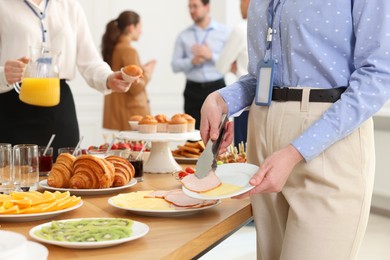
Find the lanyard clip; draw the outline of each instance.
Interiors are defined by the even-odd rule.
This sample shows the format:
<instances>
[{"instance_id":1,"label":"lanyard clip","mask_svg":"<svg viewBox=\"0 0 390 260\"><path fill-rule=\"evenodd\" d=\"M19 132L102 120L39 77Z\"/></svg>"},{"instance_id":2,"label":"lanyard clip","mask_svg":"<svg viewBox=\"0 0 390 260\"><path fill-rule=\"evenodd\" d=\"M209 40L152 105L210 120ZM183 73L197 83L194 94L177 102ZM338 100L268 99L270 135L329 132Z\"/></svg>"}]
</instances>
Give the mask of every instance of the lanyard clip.
<instances>
[{"instance_id":1,"label":"lanyard clip","mask_svg":"<svg viewBox=\"0 0 390 260\"><path fill-rule=\"evenodd\" d=\"M269 26L267 33L267 39L266 37L267 42L272 42L273 29L270 27Z\"/></svg>"}]
</instances>

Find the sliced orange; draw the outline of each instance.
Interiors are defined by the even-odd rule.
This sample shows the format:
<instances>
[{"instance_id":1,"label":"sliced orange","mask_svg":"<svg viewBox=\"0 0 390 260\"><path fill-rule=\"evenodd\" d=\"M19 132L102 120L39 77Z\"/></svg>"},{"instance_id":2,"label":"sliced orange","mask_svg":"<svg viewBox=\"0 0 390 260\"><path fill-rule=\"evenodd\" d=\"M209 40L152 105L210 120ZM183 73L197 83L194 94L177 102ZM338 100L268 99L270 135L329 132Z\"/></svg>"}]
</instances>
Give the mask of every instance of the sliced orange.
<instances>
[{"instance_id":1,"label":"sliced orange","mask_svg":"<svg viewBox=\"0 0 390 260\"><path fill-rule=\"evenodd\" d=\"M1 207L0 208L0 214L17 214L19 211L19 207L16 205L13 206L9 208Z\"/></svg>"},{"instance_id":2,"label":"sliced orange","mask_svg":"<svg viewBox=\"0 0 390 260\"><path fill-rule=\"evenodd\" d=\"M52 192L46 191L42 194L42 199L40 203L41 204L46 203L50 203L56 201L56 197Z\"/></svg>"},{"instance_id":3,"label":"sliced orange","mask_svg":"<svg viewBox=\"0 0 390 260\"><path fill-rule=\"evenodd\" d=\"M19 214L24 214L41 213L46 212L55 211L57 207L57 202L53 201L55 202L41 204L33 206L29 208L26 208L22 210L20 210Z\"/></svg>"},{"instance_id":4,"label":"sliced orange","mask_svg":"<svg viewBox=\"0 0 390 260\"><path fill-rule=\"evenodd\" d=\"M12 200L12 202L14 205L18 205L20 209L22 209L27 208L32 206L32 202L31 199L30 199L26 197L27 198L20 199L16 199Z\"/></svg>"},{"instance_id":5,"label":"sliced orange","mask_svg":"<svg viewBox=\"0 0 390 260\"><path fill-rule=\"evenodd\" d=\"M74 194L73 196L57 201L57 210L61 210L64 209L69 208L76 205L81 201L81 197L76 197Z\"/></svg>"},{"instance_id":6,"label":"sliced orange","mask_svg":"<svg viewBox=\"0 0 390 260\"><path fill-rule=\"evenodd\" d=\"M39 193L25 192L12 192L11 195L12 198L15 199L21 199L28 198L32 200L33 202L38 201L41 199L42 194L38 192Z\"/></svg>"},{"instance_id":7,"label":"sliced orange","mask_svg":"<svg viewBox=\"0 0 390 260\"><path fill-rule=\"evenodd\" d=\"M2 206L6 203L11 201L13 199L8 195L4 195L6 196L0 196L0 206Z\"/></svg>"},{"instance_id":8,"label":"sliced orange","mask_svg":"<svg viewBox=\"0 0 390 260\"><path fill-rule=\"evenodd\" d=\"M58 191L56 191L53 193L56 198L57 201L63 199L70 197L70 192L68 191L62 192L62 193Z\"/></svg>"}]
</instances>

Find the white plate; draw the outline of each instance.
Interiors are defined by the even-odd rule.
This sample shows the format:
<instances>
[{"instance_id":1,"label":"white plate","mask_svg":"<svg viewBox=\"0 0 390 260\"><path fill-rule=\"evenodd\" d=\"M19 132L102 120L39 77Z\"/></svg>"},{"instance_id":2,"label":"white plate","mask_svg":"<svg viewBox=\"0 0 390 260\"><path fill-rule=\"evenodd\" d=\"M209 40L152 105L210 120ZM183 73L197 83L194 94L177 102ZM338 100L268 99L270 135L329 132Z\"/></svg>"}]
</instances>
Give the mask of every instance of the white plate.
<instances>
[{"instance_id":1,"label":"white plate","mask_svg":"<svg viewBox=\"0 0 390 260\"><path fill-rule=\"evenodd\" d=\"M34 227L29 231L29 235L37 241L58 246L67 248L84 249L101 248L113 246L140 238L146 235L149 230L149 226L141 222L134 221L132 228L132 233L129 237L120 239L106 241L92 242L68 242L49 240L44 239L35 235L34 232L41 229L42 227L51 225L51 222L45 223ZM77 221L82 219L69 219L67 220L60 220L63 221Z\"/></svg>"},{"instance_id":2,"label":"white plate","mask_svg":"<svg viewBox=\"0 0 390 260\"><path fill-rule=\"evenodd\" d=\"M30 259L39 260L46 260L48 257L48 249L44 246L38 243L30 241L27 241L27 245L26 250L28 252L28 256L25 258L26 260Z\"/></svg>"},{"instance_id":3,"label":"white plate","mask_svg":"<svg viewBox=\"0 0 390 260\"><path fill-rule=\"evenodd\" d=\"M0 222L24 222L33 221L51 218L56 217L56 216L66 212L74 210L82 206L84 201L80 201L78 204L72 207L61 210L49 212L40 213L26 214L9 214L1 215L0 213Z\"/></svg>"},{"instance_id":4,"label":"white plate","mask_svg":"<svg viewBox=\"0 0 390 260\"><path fill-rule=\"evenodd\" d=\"M47 190L56 191L62 191L60 192L68 191L73 195L101 195L114 193L121 190L128 188L136 184L138 182L137 181L134 177L130 182L123 186L117 187L106 188L98 189L78 189L62 188L58 188L52 187L47 184L47 180L43 180L39 182L39 186Z\"/></svg>"},{"instance_id":5,"label":"white plate","mask_svg":"<svg viewBox=\"0 0 390 260\"><path fill-rule=\"evenodd\" d=\"M250 186L249 181L251 178L257 171L259 167L255 165L247 163L231 163L227 164L218 165L216 172L217 177L218 176L222 183L230 184L239 186L243 187L241 189L233 193L223 195L219 196L207 196L201 193L194 192L187 189L183 186L182 189L185 194L193 198L210 200L211 199L221 199L230 198L241 194L250 190L255 187L251 185Z\"/></svg>"},{"instance_id":6,"label":"white plate","mask_svg":"<svg viewBox=\"0 0 390 260\"><path fill-rule=\"evenodd\" d=\"M112 199L111 197L108 201L108 203L112 206L121 209L126 210L132 213L139 215L157 217L176 217L188 215L197 213L197 212L212 208L220 204L221 202L220 200L216 203L212 205L199 208L182 209L164 210L145 210L133 208L129 208L121 206L119 206L113 203Z\"/></svg>"}]
</instances>

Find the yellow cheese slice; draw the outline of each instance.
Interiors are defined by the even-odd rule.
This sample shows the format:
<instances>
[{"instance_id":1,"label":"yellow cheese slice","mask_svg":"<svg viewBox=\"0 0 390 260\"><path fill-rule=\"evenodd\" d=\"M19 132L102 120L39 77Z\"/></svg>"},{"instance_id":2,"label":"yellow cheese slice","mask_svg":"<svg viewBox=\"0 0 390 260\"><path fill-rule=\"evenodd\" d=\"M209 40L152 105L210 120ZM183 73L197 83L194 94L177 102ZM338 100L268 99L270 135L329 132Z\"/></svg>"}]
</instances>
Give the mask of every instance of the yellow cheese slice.
<instances>
[{"instance_id":1,"label":"yellow cheese slice","mask_svg":"<svg viewBox=\"0 0 390 260\"><path fill-rule=\"evenodd\" d=\"M221 185L216 188L206 192L201 192L201 194L206 196L213 197L223 196L227 195L232 194L242 189L244 187L226 183L222 183Z\"/></svg>"},{"instance_id":2,"label":"yellow cheese slice","mask_svg":"<svg viewBox=\"0 0 390 260\"><path fill-rule=\"evenodd\" d=\"M112 198L112 201L115 205L127 208L135 209L140 210L174 210L170 203L164 199L156 198L145 198L144 196L154 191L150 190L148 191L140 191L124 194L120 194Z\"/></svg>"}]
</instances>

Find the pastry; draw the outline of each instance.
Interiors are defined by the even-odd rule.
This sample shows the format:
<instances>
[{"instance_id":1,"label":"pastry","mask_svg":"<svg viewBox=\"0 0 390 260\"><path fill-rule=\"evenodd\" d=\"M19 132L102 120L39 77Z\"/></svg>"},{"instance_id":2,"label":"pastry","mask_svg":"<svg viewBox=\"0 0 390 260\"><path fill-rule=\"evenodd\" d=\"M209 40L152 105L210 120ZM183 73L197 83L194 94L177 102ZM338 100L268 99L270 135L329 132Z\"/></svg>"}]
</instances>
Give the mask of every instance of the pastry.
<instances>
[{"instance_id":1,"label":"pastry","mask_svg":"<svg viewBox=\"0 0 390 260\"><path fill-rule=\"evenodd\" d=\"M167 132L168 121L166 115L162 114L159 114L155 116L155 118L157 121L158 122L157 127L157 132Z\"/></svg>"},{"instance_id":2,"label":"pastry","mask_svg":"<svg viewBox=\"0 0 390 260\"><path fill-rule=\"evenodd\" d=\"M145 115L138 123L138 131L141 133L156 133L157 131L157 126L158 122L157 121L154 117L150 115Z\"/></svg>"},{"instance_id":3,"label":"pastry","mask_svg":"<svg viewBox=\"0 0 390 260\"><path fill-rule=\"evenodd\" d=\"M69 183L70 188L77 189L90 189L109 188L113 182L114 168L111 163L102 158L87 154L79 156L75 161L73 167L73 175L70 180Z\"/></svg>"},{"instance_id":4,"label":"pastry","mask_svg":"<svg viewBox=\"0 0 390 260\"><path fill-rule=\"evenodd\" d=\"M105 158L108 162L112 163L115 169L114 181L112 185L113 187L117 187L126 185L134 176L135 172L135 170L133 166L128 160L118 156L109 156Z\"/></svg>"},{"instance_id":5,"label":"pastry","mask_svg":"<svg viewBox=\"0 0 390 260\"><path fill-rule=\"evenodd\" d=\"M143 73L142 68L136 65L128 65L123 68L123 72L127 75L133 77L142 77Z\"/></svg>"},{"instance_id":6,"label":"pastry","mask_svg":"<svg viewBox=\"0 0 390 260\"><path fill-rule=\"evenodd\" d=\"M191 132L195 130L195 127L196 119L191 116L192 115L186 114L182 114L182 118L183 116L187 121L187 132Z\"/></svg>"},{"instance_id":7,"label":"pastry","mask_svg":"<svg viewBox=\"0 0 390 260\"><path fill-rule=\"evenodd\" d=\"M134 115L130 117L129 121L128 121L131 128L131 130L136 131L138 131L138 122L144 117L140 115Z\"/></svg>"},{"instance_id":8,"label":"pastry","mask_svg":"<svg viewBox=\"0 0 390 260\"><path fill-rule=\"evenodd\" d=\"M76 157L68 153L62 153L58 155L58 156L55 163L54 163L50 172L47 180L47 184L52 187L59 188L68 188L69 186L69 182L73 173L73 166L74 162L76 159Z\"/></svg>"},{"instance_id":9,"label":"pastry","mask_svg":"<svg viewBox=\"0 0 390 260\"><path fill-rule=\"evenodd\" d=\"M187 126L188 124L186 119L180 114L175 114L177 115L172 116L171 120L168 123L168 132L171 133L183 133L187 132Z\"/></svg>"}]
</instances>

